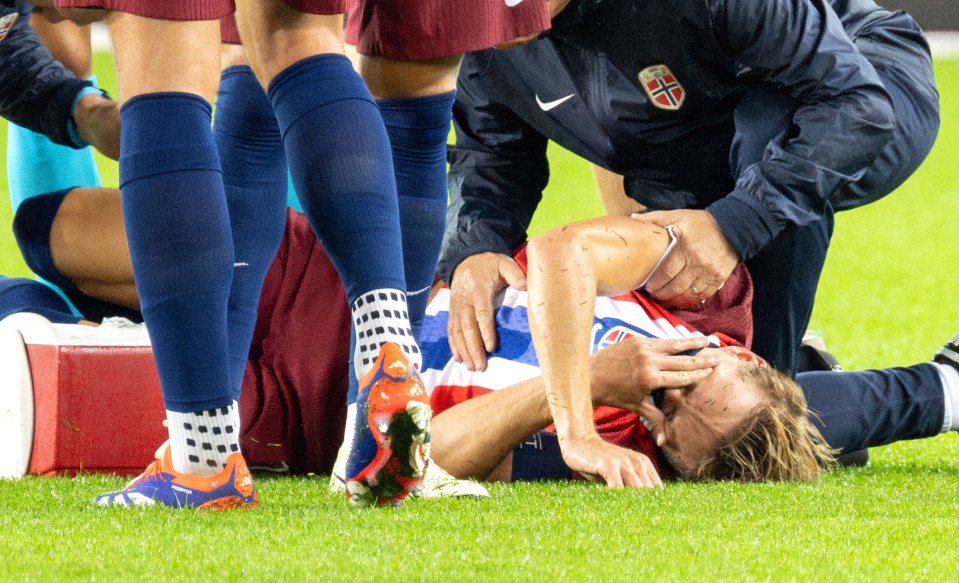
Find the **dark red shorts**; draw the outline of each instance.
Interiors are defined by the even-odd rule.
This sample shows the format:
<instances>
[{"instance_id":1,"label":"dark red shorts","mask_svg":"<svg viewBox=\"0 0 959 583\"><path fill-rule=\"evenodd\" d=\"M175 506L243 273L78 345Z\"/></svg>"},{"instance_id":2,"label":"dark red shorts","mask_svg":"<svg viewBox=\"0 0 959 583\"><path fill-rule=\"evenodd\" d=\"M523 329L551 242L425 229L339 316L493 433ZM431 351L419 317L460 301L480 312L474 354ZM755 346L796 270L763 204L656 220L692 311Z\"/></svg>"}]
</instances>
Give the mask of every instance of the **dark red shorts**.
<instances>
[{"instance_id":1,"label":"dark red shorts","mask_svg":"<svg viewBox=\"0 0 959 583\"><path fill-rule=\"evenodd\" d=\"M117 11L155 19L189 21L217 19L233 13L235 8L234 0L56 0L57 6L67 8L96 8ZM344 14L347 10L347 0L282 0L289 6L302 12L317 14ZM239 43L238 34L235 41L224 41Z\"/></svg>"},{"instance_id":2,"label":"dark red shorts","mask_svg":"<svg viewBox=\"0 0 959 583\"><path fill-rule=\"evenodd\" d=\"M515 38L537 34L549 28L550 24L545 0L524 0L510 8L503 0L350 0L349 17L346 33L347 42L355 45L361 54L381 56L394 59L423 59L444 57L492 47Z\"/></svg>"},{"instance_id":3,"label":"dark red shorts","mask_svg":"<svg viewBox=\"0 0 959 583\"><path fill-rule=\"evenodd\" d=\"M221 42L229 44L241 44L241 40L234 15L230 14L221 18L220 20Z\"/></svg>"},{"instance_id":4,"label":"dark red shorts","mask_svg":"<svg viewBox=\"0 0 959 583\"><path fill-rule=\"evenodd\" d=\"M117 11L149 18L168 20L188 21L211 20L217 19L232 12L234 8L234 0L56 0L57 7L67 8L97 8Z\"/></svg>"},{"instance_id":5,"label":"dark red shorts","mask_svg":"<svg viewBox=\"0 0 959 583\"><path fill-rule=\"evenodd\" d=\"M262 292L258 317L244 379L240 410L243 425L241 447L250 466L286 469L294 473L329 473L344 433L349 368L348 361L350 331L349 310L342 285L332 264L302 214L289 210L284 238L276 258L267 275Z\"/></svg>"}]
</instances>

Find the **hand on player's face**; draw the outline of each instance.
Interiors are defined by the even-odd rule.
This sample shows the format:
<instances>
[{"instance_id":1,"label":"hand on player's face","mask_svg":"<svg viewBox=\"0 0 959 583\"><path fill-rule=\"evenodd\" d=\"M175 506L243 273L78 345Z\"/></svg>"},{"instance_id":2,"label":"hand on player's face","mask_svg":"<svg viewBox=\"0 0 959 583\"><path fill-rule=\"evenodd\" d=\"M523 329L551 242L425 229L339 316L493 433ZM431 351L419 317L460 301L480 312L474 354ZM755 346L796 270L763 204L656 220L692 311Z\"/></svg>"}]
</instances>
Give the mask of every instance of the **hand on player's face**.
<instances>
[{"instance_id":1,"label":"hand on player's face","mask_svg":"<svg viewBox=\"0 0 959 583\"><path fill-rule=\"evenodd\" d=\"M667 458L676 466L695 468L714 454L741 425L752 410L761 403L761 397L757 389L742 379L741 366L760 366L762 361L745 349L735 348L709 349L702 350L720 357L720 362L705 379L683 388L666 388L658 408L647 408L645 417L652 423L654 435L662 434L658 442Z\"/></svg>"},{"instance_id":2,"label":"hand on player's face","mask_svg":"<svg viewBox=\"0 0 959 583\"><path fill-rule=\"evenodd\" d=\"M678 339L661 339L635 336L598 351L592 358L590 368L590 382L594 404L619 408L643 415L649 393L656 389L672 387L676 388L689 386L707 377L720 360L718 355L702 351L694 356L683 354L708 347L709 341L706 337Z\"/></svg>"}]
</instances>

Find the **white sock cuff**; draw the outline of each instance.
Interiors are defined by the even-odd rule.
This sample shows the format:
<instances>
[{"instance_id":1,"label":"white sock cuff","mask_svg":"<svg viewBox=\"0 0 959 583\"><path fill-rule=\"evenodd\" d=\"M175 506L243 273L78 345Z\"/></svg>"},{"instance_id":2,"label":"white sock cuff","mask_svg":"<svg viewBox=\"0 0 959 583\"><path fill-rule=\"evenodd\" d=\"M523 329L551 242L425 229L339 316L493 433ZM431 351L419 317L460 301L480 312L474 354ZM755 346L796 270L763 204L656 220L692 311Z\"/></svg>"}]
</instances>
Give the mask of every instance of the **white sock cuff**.
<instances>
[{"instance_id":1,"label":"white sock cuff","mask_svg":"<svg viewBox=\"0 0 959 583\"><path fill-rule=\"evenodd\" d=\"M942 383L944 396L944 416L942 430L944 432L959 429L959 370L949 365L945 365L937 363L930 363L936 366Z\"/></svg>"}]
</instances>

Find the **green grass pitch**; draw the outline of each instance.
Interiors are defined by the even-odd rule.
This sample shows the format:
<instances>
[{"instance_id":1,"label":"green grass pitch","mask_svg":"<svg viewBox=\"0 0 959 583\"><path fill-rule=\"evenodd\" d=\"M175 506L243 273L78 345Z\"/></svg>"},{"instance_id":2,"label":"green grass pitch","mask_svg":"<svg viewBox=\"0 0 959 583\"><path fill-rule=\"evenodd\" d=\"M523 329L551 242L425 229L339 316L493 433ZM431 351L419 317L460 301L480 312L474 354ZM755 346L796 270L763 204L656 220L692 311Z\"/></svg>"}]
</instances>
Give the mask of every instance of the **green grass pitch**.
<instances>
[{"instance_id":1,"label":"green grass pitch","mask_svg":"<svg viewBox=\"0 0 959 583\"><path fill-rule=\"evenodd\" d=\"M326 492L324 477L256 477L263 505L258 511L210 514L155 509L132 511L94 509L89 502L96 494L122 486L123 479L101 476L60 479L33 478L0 482L0 580L129 580L150 578L248 580L624 580L954 580L959 578L959 435L872 449L869 467L833 472L815 485L670 484L656 492L608 491L590 484L493 485L490 500L413 502L395 510L356 511ZM942 96L943 122L938 143L924 167L897 192L877 204L839 216L811 327L822 331L831 350L850 370L923 361L959 328L959 235L959 60L939 60L935 66ZM600 213L588 167L562 151L553 151L553 183L534 225L536 232L559 222ZM10 212L5 193L0 193L0 273L27 274L9 232ZM114 83L107 59L101 55L97 70L108 87ZM116 185L116 166L103 164L105 184Z\"/></svg>"}]
</instances>

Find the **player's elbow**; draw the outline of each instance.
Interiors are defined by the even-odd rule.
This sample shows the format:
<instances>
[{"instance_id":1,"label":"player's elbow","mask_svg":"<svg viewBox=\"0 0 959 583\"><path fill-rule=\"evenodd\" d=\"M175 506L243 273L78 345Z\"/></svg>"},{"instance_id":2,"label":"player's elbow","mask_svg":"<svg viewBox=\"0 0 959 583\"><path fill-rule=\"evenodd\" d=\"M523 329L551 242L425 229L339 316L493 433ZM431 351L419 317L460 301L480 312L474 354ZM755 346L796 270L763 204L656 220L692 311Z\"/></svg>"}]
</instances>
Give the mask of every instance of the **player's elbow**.
<instances>
[{"instance_id":1,"label":"player's elbow","mask_svg":"<svg viewBox=\"0 0 959 583\"><path fill-rule=\"evenodd\" d=\"M573 259L580 259L586 250L585 234L575 225L564 225L534 237L529 242L527 248L528 270L538 269Z\"/></svg>"}]
</instances>

